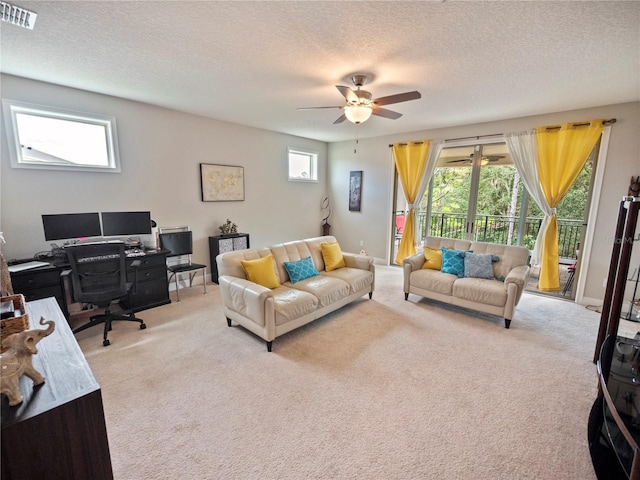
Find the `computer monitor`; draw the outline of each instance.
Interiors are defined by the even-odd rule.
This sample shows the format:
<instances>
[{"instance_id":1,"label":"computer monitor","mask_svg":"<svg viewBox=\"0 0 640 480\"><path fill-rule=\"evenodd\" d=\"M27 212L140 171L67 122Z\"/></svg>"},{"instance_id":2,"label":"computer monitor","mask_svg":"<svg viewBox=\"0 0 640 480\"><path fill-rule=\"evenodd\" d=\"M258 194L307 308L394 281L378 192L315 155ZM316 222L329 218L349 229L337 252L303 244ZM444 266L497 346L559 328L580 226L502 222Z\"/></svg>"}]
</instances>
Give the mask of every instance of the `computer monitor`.
<instances>
[{"instance_id":1,"label":"computer monitor","mask_svg":"<svg viewBox=\"0 0 640 480\"><path fill-rule=\"evenodd\" d=\"M102 232L104 236L124 236L152 234L151 219L150 211L133 211L131 212L102 212Z\"/></svg>"},{"instance_id":2,"label":"computer monitor","mask_svg":"<svg viewBox=\"0 0 640 480\"><path fill-rule=\"evenodd\" d=\"M51 241L67 239L77 239L91 237L98 237L102 235L99 215L96 211L95 213L52 214L43 214L42 219L46 241Z\"/></svg>"}]
</instances>

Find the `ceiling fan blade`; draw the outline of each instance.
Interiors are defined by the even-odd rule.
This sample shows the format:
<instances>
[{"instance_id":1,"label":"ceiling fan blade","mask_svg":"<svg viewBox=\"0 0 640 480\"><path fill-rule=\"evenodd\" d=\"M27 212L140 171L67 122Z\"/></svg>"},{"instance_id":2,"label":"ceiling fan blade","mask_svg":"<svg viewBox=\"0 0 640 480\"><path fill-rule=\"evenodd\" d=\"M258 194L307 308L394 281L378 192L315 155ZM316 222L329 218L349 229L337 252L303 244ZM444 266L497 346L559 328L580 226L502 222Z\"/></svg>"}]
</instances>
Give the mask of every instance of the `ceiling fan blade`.
<instances>
[{"instance_id":1,"label":"ceiling fan blade","mask_svg":"<svg viewBox=\"0 0 640 480\"><path fill-rule=\"evenodd\" d=\"M346 115L343 114L337 119L332 123L334 124L338 124L344 122L346 119Z\"/></svg>"},{"instance_id":2,"label":"ceiling fan blade","mask_svg":"<svg viewBox=\"0 0 640 480\"><path fill-rule=\"evenodd\" d=\"M378 98L373 100L374 105L386 105L398 103L412 100L421 99L421 94L417 91L413 91Z\"/></svg>"},{"instance_id":3,"label":"ceiling fan blade","mask_svg":"<svg viewBox=\"0 0 640 480\"><path fill-rule=\"evenodd\" d=\"M320 109L327 109L340 108L344 108L344 106L318 106L314 107L301 107L297 108L297 110L301 110Z\"/></svg>"},{"instance_id":4,"label":"ceiling fan blade","mask_svg":"<svg viewBox=\"0 0 640 480\"><path fill-rule=\"evenodd\" d=\"M394 120L399 118L403 115L401 113L395 112L387 109L379 108L375 108L371 111L373 115L380 116L385 118L394 119Z\"/></svg>"},{"instance_id":5,"label":"ceiling fan blade","mask_svg":"<svg viewBox=\"0 0 640 480\"><path fill-rule=\"evenodd\" d=\"M359 99L355 94L351 88L344 86L336 85L336 87L349 103L359 103Z\"/></svg>"},{"instance_id":6,"label":"ceiling fan blade","mask_svg":"<svg viewBox=\"0 0 640 480\"><path fill-rule=\"evenodd\" d=\"M471 160L468 158L462 158L464 159L451 160L447 161L447 163L451 163L466 162L471 163Z\"/></svg>"}]
</instances>

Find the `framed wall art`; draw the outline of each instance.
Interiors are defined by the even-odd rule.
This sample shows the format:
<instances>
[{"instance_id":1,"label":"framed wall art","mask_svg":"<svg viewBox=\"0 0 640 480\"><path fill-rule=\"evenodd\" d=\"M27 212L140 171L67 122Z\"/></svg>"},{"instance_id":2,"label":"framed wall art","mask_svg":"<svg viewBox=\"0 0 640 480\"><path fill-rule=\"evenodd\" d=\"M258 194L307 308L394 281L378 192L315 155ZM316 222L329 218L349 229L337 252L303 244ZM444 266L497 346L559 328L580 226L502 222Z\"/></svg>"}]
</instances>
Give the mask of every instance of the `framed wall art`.
<instances>
[{"instance_id":1,"label":"framed wall art","mask_svg":"<svg viewBox=\"0 0 640 480\"><path fill-rule=\"evenodd\" d=\"M231 201L245 201L244 182L244 168L239 166L208 164L200 163L201 188L202 202Z\"/></svg>"},{"instance_id":2,"label":"framed wall art","mask_svg":"<svg viewBox=\"0 0 640 480\"><path fill-rule=\"evenodd\" d=\"M362 171L351 171L349 181L349 211L361 211L362 178Z\"/></svg>"}]
</instances>

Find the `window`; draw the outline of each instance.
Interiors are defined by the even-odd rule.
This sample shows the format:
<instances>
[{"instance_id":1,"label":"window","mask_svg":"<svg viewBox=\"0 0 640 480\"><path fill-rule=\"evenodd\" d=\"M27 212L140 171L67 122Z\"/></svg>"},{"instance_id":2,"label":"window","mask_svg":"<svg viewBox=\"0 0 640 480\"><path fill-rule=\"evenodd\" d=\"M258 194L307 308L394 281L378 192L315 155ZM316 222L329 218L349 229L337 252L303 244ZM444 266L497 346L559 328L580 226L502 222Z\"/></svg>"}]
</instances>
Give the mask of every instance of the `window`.
<instances>
[{"instance_id":1,"label":"window","mask_svg":"<svg viewBox=\"0 0 640 480\"><path fill-rule=\"evenodd\" d=\"M110 172L120 172L115 118L106 116L82 113L34 105L8 100L3 100L4 117L8 135L11 163L14 168L29 168Z\"/></svg>"},{"instance_id":2,"label":"window","mask_svg":"<svg viewBox=\"0 0 640 480\"><path fill-rule=\"evenodd\" d=\"M313 182L318 182L317 171L317 153L288 148L288 180L290 181Z\"/></svg>"}]
</instances>

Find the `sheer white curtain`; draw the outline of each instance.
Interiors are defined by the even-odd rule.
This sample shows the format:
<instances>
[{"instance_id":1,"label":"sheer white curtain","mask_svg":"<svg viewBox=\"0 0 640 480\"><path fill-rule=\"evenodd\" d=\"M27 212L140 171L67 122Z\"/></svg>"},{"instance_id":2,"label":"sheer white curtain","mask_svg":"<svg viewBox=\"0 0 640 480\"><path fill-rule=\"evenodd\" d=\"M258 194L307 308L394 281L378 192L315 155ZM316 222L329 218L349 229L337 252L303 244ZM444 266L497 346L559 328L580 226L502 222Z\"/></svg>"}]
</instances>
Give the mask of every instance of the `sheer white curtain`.
<instances>
[{"instance_id":1,"label":"sheer white curtain","mask_svg":"<svg viewBox=\"0 0 640 480\"><path fill-rule=\"evenodd\" d=\"M536 135L535 129L529 131L517 132L505 134L505 141L517 169L528 192L545 215L539 230L531 258L531 265L539 265L543 238L551 214L555 213L555 209L551 208L547 202L539 180L538 169L538 155Z\"/></svg>"},{"instance_id":2,"label":"sheer white curtain","mask_svg":"<svg viewBox=\"0 0 640 480\"><path fill-rule=\"evenodd\" d=\"M430 146L426 161L423 177L415 200L417 205L419 205L430 182L434 172L444 143L443 139L430 140ZM415 236L414 240L417 245L422 245L425 238L421 238L421 229L415 228L414 232ZM427 227L427 235L428 233L428 225ZM412 209L412 206L407 207Z\"/></svg>"}]
</instances>

